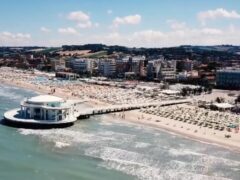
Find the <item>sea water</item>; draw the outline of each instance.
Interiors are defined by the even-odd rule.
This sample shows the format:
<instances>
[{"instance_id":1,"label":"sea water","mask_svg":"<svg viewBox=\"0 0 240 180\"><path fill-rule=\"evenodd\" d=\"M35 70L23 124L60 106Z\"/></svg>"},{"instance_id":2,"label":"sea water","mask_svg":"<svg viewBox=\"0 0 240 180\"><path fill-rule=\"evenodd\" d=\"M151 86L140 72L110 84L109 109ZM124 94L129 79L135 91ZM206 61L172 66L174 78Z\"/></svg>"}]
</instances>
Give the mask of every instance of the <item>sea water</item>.
<instances>
[{"instance_id":1,"label":"sea water","mask_svg":"<svg viewBox=\"0 0 240 180\"><path fill-rule=\"evenodd\" d=\"M164 179L178 179L182 180L195 179L214 179L218 180L225 179L240 179L240 154L236 152L210 144L198 142L181 136L141 125L123 122L120 120L109 121L109 116L103 115L91 117L87 120L78 121L74 126L63 129L39 130L22 129L0 126L0 179L7 180L19 179L44 180L64 180L68 179L85 180L112 180L149 179L153 180ZM36 93L21 89L4 85L0 85L0 116L2 117L4 112L10 109L18 107L20 101L26 97L36 95ZM84 104L81 108L85 108Z\"/></svg>"}]
</instances>

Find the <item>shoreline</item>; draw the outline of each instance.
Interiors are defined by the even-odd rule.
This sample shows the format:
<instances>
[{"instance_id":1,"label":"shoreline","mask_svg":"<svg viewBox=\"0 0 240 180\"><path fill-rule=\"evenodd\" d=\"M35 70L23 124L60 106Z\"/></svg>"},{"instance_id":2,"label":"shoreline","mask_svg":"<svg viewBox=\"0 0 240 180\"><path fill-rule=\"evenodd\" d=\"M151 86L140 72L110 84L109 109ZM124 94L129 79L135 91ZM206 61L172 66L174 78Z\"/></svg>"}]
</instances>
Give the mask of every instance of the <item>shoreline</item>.
<instances>
[{"instance_id":1,"label":"shoreline","mask_svg":"<svg viewBox=\"0 0 240 180\"><path fill-rule=\"evenodd\" d=\"M138 123L136 123L140 121L133 120L129 120L129 118L126 120L120 120L110 119L110 117L108 117L104 120L111 122L119 122L135 124L142 126L146 125L150 128L152 128L156 130L159 130L165 132L169 134L173 134L177 136L192 140L198 142L206 144L210 144L211 145L216 146L233 151L239 153L240 153L240 151L239 146L230 145L227 143L216 142L216 141L208 139L209 138L202 138L198 136L190 135L192 134L182 132L177 130L176 129L162 126L157 126L157 127L153 124L152 124L145 122L141 121L143 122ZM113 117L112 114L107 115L112 117Z\"/></svg>"},{"instance_id":2,"label":"shoreline","mask_svg":"<svg viewBox=\"0 0 240 180\"><path fill-rule=\"evenodd\" d=\"M214 130L204 129L205 128L199 129L197 133L189 130L190 129L192 130L198 128L197 126L191 125L162 117L157 116L140 112L139 110L135 110L131 111L126 111L122 113L127 117L123 119L119 118L116 120L116 116L113 114L121 114L122 112L118 113L112 113L107 116L107 120L112 121L128 122L144 126L145 125L152 128L165 131L168 133L173 133L179 136L200 142L218 146L231 150L235 151L239 153L240 151L240 137L238 134L238 141L233 141L231 136L230 140L224 138L224 132L215 131L218 135L208 133L211 131L214 132ZM14 81L10 82L9 81L0 79L0 82L7 85L21 88L33 91L37 93L41 93L48 94L50 91L50 89L42 88L32 84L26 82L20 83ZM104 106L111 106L111 104L97 100L93 99L89 99L85 104L94 107L98 107L99 105ZM54 95L72 99L77 98L71 95L56 91ZM144 115L145 119L138 120L139 115ZM206 134L202 134L204 130L209 132ZM156 122L157 119L161 122ZM150 120L154 119L154 121Z\"/></svg>"},{"instance_id":3,"label":"shoreline","mask_svg":"<svg viewBox=\"0 0 240 180\"><path fill-rule=\"evenodd\" d=\"M170 134L172 134L172 133L177 136L181 136L181 137L185 138L199 142L207 144L209 144L217 146L234 151L240 153L240 151L239 146L232 145L228 143L221 142L219 141L217 142L206 137L200 137L196 135L188 133L185 133L181 131L176 130L176 129L164 126L156 126L153 124L152 124L145 122L137 123L138 121L128 119L128 120L125 121L127 122L140 125L147 125L147 126L157 130L161 130Z\"/></svg>"}]
</instances>

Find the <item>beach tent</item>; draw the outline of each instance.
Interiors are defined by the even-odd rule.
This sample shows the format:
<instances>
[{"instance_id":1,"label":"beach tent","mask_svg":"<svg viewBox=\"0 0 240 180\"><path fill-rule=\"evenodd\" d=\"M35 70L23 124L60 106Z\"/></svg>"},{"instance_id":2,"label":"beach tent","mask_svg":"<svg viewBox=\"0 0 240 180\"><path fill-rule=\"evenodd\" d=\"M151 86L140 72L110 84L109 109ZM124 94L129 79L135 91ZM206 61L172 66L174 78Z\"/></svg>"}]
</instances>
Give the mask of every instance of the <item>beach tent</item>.
<instances>
[{"instance_id":1,"label":"beach tent","mask_svg":"<svg viewBox=\"0 0 240 180\"><path fill-rule=\"evenodd\" d=\"M222 110L228 110L233 108L234 106L228 103L215 103L213 104L217 109Z\"/></svg>"},{"instance_id":2,"label":"beach tent","mask_svg":"<svg viewBox=\"0 0 240 180\"><path fill-rule=\"evenodd\" d=\"M176 95L180 94L180 91L174 90L163 90L162 93L168 95Z\"/></svg>"}]
</instances>

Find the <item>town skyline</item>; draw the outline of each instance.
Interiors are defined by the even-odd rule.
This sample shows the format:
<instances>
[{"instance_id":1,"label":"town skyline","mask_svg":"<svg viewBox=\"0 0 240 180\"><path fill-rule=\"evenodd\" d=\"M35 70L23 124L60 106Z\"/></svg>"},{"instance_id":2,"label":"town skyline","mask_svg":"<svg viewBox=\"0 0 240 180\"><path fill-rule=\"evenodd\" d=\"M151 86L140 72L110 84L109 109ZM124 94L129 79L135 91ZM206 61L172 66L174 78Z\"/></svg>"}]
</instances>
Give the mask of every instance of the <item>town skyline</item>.
<instances>
[{"instance_id":1,"label":"town skyline","mask_svg":"<svg viewBox=\"0 0 240 180\"><path fill-rule=\"evenodd\" d=\"M240 18L240 2L235 0L111 0L0 0L0 136L1 142L0 155L0 180L26 179L43 180L57 179L62 180L70 179L99 180L141 180L176 179L181 180L216 179L221 180L226 179L239 180L240 170Z\"/></svg>"},{"instance_id":2,"label":"town skyline","mask_svg":"<svg viewBox=\"0 0 240 180\"><path fill-rule=\"evenodd\" d=\"M195 2L192 0L182 3L177 1L168 1L160 2L153 0L150 2L145 0L138 2L134 0L130 2L125 1L117 2L110 2L106 0L99 2L93 1L71 0L67 2L53 0L48 2L37 1L31 2L28 0L20 1L12 0L1 2L0 15L8 18L1 18L0 37L0 46L52 46L88 44L94 44L98 43L110 45L118 45L132 47L170 47L182 45L219 45L224 44L239 45L240 35L240 9L237 1L208 1Z\"/></svg>"}]
</instances>

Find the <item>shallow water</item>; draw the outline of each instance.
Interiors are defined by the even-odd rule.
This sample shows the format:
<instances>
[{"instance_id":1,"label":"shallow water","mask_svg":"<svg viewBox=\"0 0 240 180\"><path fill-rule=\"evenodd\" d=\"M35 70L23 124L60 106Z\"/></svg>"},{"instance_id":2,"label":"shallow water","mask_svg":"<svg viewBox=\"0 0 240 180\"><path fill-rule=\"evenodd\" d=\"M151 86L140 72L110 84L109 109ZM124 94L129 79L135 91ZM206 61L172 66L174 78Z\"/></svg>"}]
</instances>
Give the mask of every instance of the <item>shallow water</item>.
<instances>
[{"instance_id":1,"label":"shallow water","mask_svg":"<svg viewBox=\"0 0 240 180\"><path fill-rule=\"evenodd\" d=\"M8 180L17 179L56 179L60 180L71 179L87 179L91 180L108 179L151 179L155 180L160 179L233 179L239 179L240 175L240 154L226 149L209 144L202 143L181 137L171 133L129 123L124 123L120 121L106 121L106 116L96 116L86 120L77 122L74 126L65 129L45 130L36 130L18 129L0 126L0 179ZM0 85L0 115L8 109L18 107L19 101L25 97L35 95L33 92L7 86Z\"/></svg>"}]
</instances>

